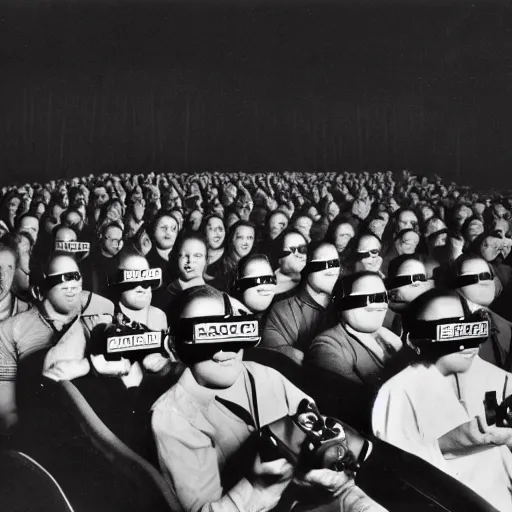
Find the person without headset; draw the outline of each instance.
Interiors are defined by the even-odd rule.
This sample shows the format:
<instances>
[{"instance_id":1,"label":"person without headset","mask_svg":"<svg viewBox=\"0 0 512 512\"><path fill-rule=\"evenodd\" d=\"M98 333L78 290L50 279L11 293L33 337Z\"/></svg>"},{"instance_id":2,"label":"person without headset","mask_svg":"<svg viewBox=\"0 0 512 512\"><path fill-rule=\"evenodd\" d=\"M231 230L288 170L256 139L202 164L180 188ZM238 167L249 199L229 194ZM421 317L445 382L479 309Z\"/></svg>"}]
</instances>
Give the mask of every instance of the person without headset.
<instances>
[{"instance_id":1,"label":"person without headset","mask_svg":"<svg viewBox=\"0 0 512 512\"><path fill-rule=\"evenodd\" d=\"M334 309L332 305L332 291L340 274L340 263L336 247L329 243L320 242L314 244L309 248L308 261L302 273L303 277L302 282L297 292L293 296L275 303L271 308L265 322L262 338L262 346L274 349L287 355L300 364L312 341L316 335L331 326L335 321Z\"/></svg>"},{"instance_id":2,"label":"person without headset","mask_svg":"<svg viewBox=\"0 0 512 512\"><path fill-rule=\"evenodd\" d=\"M376 436L423 459L461 481L501 511L512 510L512 453L512 428L493 425L487 422L484 401L487 392L495 392L501 397L508 397L512 391L511 375L478 357L479 345L487 340L490 328L488 320L478 313L472 313L463 297L452 291L430 290L411 304L411 314L405 327L407 343L415 354L411 364L384 384L379 392L373 407L372 424Z\"/></svg>"},{"instance_id":3,"label":"person without headset","mask_svg":"<svg viewBox=\"0 0 512 512\"><path fill-rule=\"evenodd\" d=\"M299 403L307 396L273 369L251 362L242 362L244 349L255 345L259 339L257 320L251 316L232 317L229 301L226 296L207 285L187 290L175 335L175 344L178 355L188 366L179 381L154 404L152 423L161 468L175 501L175 509L193 512L210 510L240 512L250 510L261 512L274 509L293 477L293 467L283 459L263 463L260 458L239 458L245 466L230 467L229 461L239 453L248 439L258 428L289 414L295 413ZM346 474L323 469L310 471L301 480L325 492L336 502L335 509L347 511L355 510L382 511L381 507L369 499Z\"/></svg>"},{"instance_id":4,"label":"person without headset","mask_svg":"<svg viewBox=\"0 0 512 512\"><path fill-rule=\"evenodd\" d=\"M463 255L455 263L455 274L452 285L456 292L464 297L471 312L484 311L490 323L490 331L488 340L480 345L479 356L486 361L508 371L512 370L511 340L512 336L512 324L507 320L489 309L495 297L496 287L496 280L488 262L479 256Z\"/></svg>"},{"instance_id":5,"label":"person without headset","mask_svg":"<svg viewBox=\"0 0 512 512\"><path fill-rule=\"evenodd\" d=\"M62 372L72 375L83 372L85 346L94 327L113 314L113 304L102 297L82 290L82 278L75 260L70 254L55 253L49 261L45 273L41 276L41 280L34 288L36 307L13 317L0 324L0 417L3 426L9 428L18 421L18 413L16 405L16 386L19 378L28 379L24 384L31 385L35 379L40 377L43 370L59 367ZM20 364L26 362L26 368L21 377L19 375ZM35 356L30 366L28 362L29 356Z\"/></svg>"}]
</instances>

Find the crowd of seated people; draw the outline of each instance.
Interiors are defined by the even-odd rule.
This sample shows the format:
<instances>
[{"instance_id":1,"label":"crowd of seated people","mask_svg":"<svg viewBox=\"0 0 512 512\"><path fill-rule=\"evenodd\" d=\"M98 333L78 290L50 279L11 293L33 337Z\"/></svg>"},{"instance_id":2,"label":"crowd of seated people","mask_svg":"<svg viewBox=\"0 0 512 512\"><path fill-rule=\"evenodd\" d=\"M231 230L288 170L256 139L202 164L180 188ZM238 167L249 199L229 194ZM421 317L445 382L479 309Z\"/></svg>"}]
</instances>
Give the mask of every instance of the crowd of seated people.
<instances>
[{"instance_id":1,"label":"crowd of seated people","mask_svg":"<svg viewBox=\"0 0 512 512\"><path fill-rule=\"evenodd\" d=\"M375 436L421 458L468 486L499 510L512 510L512 421L497 427L486 417L483 405L486 392L497 391L501 402L508 396L512 357L512 197L403 172L399 173L284 173L108 174L1 188L0 203L0 431L15 446L35 446L39 441L30 426L43 411L45 382L73 381L108 427L138 453L158 466L174 498L176 511L262 511L274 509L290 493L288 508L378 512L384 509L358 488L349 472L316 469L300 474L286 460L263 461L257 453L245 458L237 455L260 428L294 412L304 397L368 436ZM239 317L257 322L259 346L278 359L285 356L303 377L293 383L274 369L242 359L253 351L238 338L232 342L215 338L207 348L195 347L194 320L210 319L210 324ZM160 340L159 350L142 357L111 344L130 333L150 333L146 340ZM460 330L445 336L446 324Z\"/></svg>"}]
</instances>

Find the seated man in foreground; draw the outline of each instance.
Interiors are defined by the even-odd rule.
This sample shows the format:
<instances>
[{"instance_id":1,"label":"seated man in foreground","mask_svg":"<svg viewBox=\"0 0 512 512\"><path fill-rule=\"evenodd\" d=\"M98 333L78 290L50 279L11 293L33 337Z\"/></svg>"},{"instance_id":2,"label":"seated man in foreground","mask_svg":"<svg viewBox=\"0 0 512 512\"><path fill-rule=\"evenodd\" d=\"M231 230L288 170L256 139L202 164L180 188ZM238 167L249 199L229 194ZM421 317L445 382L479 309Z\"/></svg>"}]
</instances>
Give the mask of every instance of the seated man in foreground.
<instances>
[{"instance_id":1,"label":"seated man in foreground","mask_svg":"<svg viewBox=\"0 0 512 512\"><path fill-rule=\"evenodd\" d=\"M328 496L333 510L378 512L384 510L354 485L354 480L344 473L323 469L312 470L299 477L292 466L283 459L262 463L260 456L246 451L248 438L260 428L290 414L294 414L300 402L307 396L274 370L256 363L242 362L244 348L252 346L259 341L257 322L250 316L239 317L240 322L236 322L226 296L208 286L190 289L184 299L176 334L176 351L187 367L177 384L159 399L153 407L152 427L155 437L161 468L176 500L176 510L191 511L265 511L273 509L292 480L298 477L304 486L310 486ZM250 326L257 328L250 336L239 335L231 338L201 341L201 328L207 325L211 327L215 324L227 323L240 333L248 332Z\"/></svg>"},{"instance_id":2,"label":"seated man in foreground","mask_svg":"<svg viewBox=\"0 0 512 512\"><path fill-rule=\"evenodd\" d=\"M507 397L512 391L508 373L482 360L478 355L479 345L487 340L490 322L471 312L462 298L453 293L433 290L424 294L411 304L410 321L405 327L407 342L418 355L417 360L385 383L380 390L373 408L373 429L376 436L398 447L422 458L454 477L479 494L496 508L503 511L512 509L511 479L512 473L512 428L501 428L487 423L484 401L487 392L497 392L499 397Z\"/></svg>"}]
</instances>

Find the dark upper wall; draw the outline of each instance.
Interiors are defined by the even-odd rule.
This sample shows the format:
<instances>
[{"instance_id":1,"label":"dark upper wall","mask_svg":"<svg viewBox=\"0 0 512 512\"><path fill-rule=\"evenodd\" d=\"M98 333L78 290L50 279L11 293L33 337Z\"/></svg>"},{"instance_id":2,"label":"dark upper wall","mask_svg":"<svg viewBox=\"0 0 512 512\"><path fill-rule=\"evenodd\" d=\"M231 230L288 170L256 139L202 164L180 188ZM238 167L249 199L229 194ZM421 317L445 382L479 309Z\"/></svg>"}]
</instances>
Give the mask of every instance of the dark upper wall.
<instances>
[{"instance_id":1,"label":"dark upper wall","mask_svg":"<svg viewBox=\"0 0 512 512\"><path fill-rule=\"evenodd\" d=\"M0 146L1 181L39 179L113 170L147 171L153 168L172 171L215 169L235 170L398 169L407 166L417 172L435 172L474 183L493 176L493 184L504 186L512 152L509 142L512 106L509 100L512 49L511 12L507 2L468 2L319 2L253 3L141 2L30 2L3 4L0 8Z\"/></svg>"}]
</instances>

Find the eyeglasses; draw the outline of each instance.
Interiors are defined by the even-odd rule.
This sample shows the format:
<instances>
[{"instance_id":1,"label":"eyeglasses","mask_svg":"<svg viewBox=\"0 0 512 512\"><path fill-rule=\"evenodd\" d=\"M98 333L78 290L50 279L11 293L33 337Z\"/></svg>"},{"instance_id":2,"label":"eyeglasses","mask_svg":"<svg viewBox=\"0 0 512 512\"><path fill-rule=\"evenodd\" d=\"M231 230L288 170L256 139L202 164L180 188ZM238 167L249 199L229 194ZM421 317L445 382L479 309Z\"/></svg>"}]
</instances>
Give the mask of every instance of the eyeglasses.
<instances>
[{"instance_id":1,"label":"eyeglasses","mask_svg":"<svg viewBox=\"0 0 512 512\"><path fill-rule=\"evenodd\" d=\"M380 254L380 250L376 249L374 249L364 252L358 252L357 254L360 259L364 259L370 257L375 257L379 255Z\"/></svg>"},{"instance_id":2,"label":"eyeglasses","mask_svg":"<svg viewBox=\"0 0 512 512\"><path fill-rule=\"evenodd\" d=\"M333 268L337 268L341 267L339 259L332 259L334 260L320 261L310 261L306 266L305 272L309 273L313 273Z\"/></svg>"},{"instance_id":3,"label":"eyeglasses","mask_svg":"<svg viewBox=\"0 0 512 512\"><path fill-rule=\"evenodd\" d=\"M470 274L459 276L457 277L456 282L456 287L462 287L478 283L482 281L492 281L495 277L489 272L484 272L476 274Z\"/></svg>"},{"instance_id":4,"label":"eyeglasses","mask_svg":"<svg viewBox=\"0 0 512 512\"><path fill-rule=\"evenodd\" d=\"M290 254L294 254L297 252L300 254L307 254L307 246L308 245L304 244L302 245L289 247L289 248L282 251L283 257L289 256Z\"/></svg>"},{"instance_id":5,"label":"eyeglasses","mask_svg":"<svg viewBox=\"0 0 512 512\"><path fill-rule=\"evenodd\" d=\"M338 302L340 311L366 307L372 304L388 304L388 296L387 292L381 292L379 293L372 294L354 295L340 298Z\"/></svg>"},{"instance_id":6,"label":"eyeglasses","mask_svg":"<svg viewBox=\"0 0 512 512\"><path fill-rule=\"evenodd\" d=\"M45 280L46 287L49 289L59 284L67 282L75 281L79 282L82 278L81 272L75 271L74 272L70 272L59 274L51 275L46 277Z\"/></svg>"},{"instance_id":7,"label":"eyeglasses","mask_svg":"<svg viewBox=\"0 0 512 512\"><path fill-rule=\"evenodd\" d=\"M273 275L265 275L267 276L251 277L243 278L238 281L238 288L241 293L245 292L248 289L256 287L256 286L269 284L270 285L276 285L277 283L276 277Z\"/></svg>"},{"instance_id":8,"label":"eyeglasses","mask_svg":"<svg viewBox=\"0 0 512 512\"><path fill-rule=\"evenodd\" d=\"M392 279L387 280L386 285L387 289L394 289L413 284L423 282L427 282L427 278L425 274L416 274L414 275L406 275L398 276Z\"/></svg>"}]
</instances>

